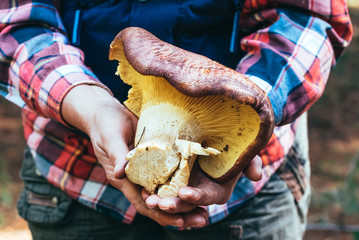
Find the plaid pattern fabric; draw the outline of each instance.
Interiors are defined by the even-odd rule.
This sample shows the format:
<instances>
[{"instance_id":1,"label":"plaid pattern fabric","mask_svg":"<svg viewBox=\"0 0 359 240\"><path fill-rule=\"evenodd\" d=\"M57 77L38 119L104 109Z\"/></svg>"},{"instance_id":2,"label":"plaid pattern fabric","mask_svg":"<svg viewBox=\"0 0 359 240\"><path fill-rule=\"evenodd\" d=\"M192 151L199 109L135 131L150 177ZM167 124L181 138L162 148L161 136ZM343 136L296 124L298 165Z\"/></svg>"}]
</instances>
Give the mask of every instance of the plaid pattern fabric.
<instances>
[{"instance_id":1,"label":"plaid pattern fabric","mask_svg":"<svg viewBox=\"0 0 359 240\"><path fill-rule=\"evenodd\" d=\"M81 50L69 45L61 20L50 0L10 0L0 2L0 91L3 96L23 108L23 118L25 138L35 160L37 168L47 180L81 203L129 223L133 220L136 212L133 206L127 201L122 193L108 184L103 170L95 158L91 144L87 136L68 127L60 115L61 102L68 91L77 84L95 84L107 89L85 65ZM298 1L294 0L243 0L239 24L241 30L249 34L240 41L240 47L247 53L238 65L237 70L245 74L269 95L275 114L276 127L270 142L260 155L263 160L264 175L261 181L254 183L245 178L240 179L229 202L223 205L213 205L208 207L211 223L222 219L248 199L256 194L278 168L293 144L296 131L296 119L304 112L321 96L331 68L351 40L352 28L345 1L325 0Z\"/></svg>"}]
</instances>

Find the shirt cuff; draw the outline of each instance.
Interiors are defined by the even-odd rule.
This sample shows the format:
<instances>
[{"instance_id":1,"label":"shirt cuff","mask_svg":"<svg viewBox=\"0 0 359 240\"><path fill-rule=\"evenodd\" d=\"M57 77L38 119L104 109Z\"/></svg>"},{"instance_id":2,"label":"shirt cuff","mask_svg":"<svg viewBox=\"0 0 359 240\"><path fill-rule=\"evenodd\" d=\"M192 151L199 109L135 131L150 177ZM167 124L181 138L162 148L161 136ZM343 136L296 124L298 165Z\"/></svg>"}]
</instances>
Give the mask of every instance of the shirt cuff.
<instances>
[{"instance_id":1,"label":"shirt cuff","mask_svg":"<svg viewBox=\"0 0 359 240\"><path fill-rule=\"evenodd\" d=\"M57 68L49 74L43 82L40 90L39 95L38 103L42 113L46 116L50 117L56 120L69 127L71 127L63 118L61 114L61 109L63 100L69 91L73 88L79 85L85 84L98 86L106 90L113 96L111 90L98 80L91 70L84 66L80 65L64 65Z\"/></svg>"},{"instance_id":2,"label":"shirt cuff","mask_svg":"<svg viewBox=\"0 0 359 240\"><path fill-rule=\"evenodd\" d=\"M245 74L245 75L248 79L254 83L265 92L268 96L270 100L274 114L275 118L275 123L276 125L281 122L282 117L283 115L281 109L282 111L282 107L280 104L273 95L273 90L272 92L273 86L271 85L266 81L256 76L248 74Z\"/></svg>"}]
</instances>

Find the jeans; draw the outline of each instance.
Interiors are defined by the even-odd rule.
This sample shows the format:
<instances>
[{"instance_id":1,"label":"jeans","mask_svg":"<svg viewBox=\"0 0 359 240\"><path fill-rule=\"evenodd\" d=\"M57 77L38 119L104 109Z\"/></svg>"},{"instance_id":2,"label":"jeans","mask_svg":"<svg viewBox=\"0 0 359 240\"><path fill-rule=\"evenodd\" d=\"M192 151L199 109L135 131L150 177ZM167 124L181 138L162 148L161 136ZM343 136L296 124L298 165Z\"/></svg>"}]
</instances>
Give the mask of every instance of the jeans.
<instances>
[{"instance_id":1,"label":"jeans","mask_svg":"<svg viewBox=\"0 0 359 240\"><path fill-rule=\"evenodd\" d=\"M301 239L304 232L306 221L306 215L309 201L309 187L300 201L296 202L292 193L286 184L278 174L274 174L257 195L245 203L240 209L221 221L206 227L193 230L179 231L160 226L150 219L138 214L133 223L129 225L91 209L69 198L62 192L49 184L39 176L28 177L33 166L29 165L31 158L23 162L28 175L21 174L25 181L25 188L18 204L19 214L27 220L34 240L73 240L110 239L154 239L158 240L165 239L193 239L197 240L226 239Z\"/></svg>"}]
</instances>

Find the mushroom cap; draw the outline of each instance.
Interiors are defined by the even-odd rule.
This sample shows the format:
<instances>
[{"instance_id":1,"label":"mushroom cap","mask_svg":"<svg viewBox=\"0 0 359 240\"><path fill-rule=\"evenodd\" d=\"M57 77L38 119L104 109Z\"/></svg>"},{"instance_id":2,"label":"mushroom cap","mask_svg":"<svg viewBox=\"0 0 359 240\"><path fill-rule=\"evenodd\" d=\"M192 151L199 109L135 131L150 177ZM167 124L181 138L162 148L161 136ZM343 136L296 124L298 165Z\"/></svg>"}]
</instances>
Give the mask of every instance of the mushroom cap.
<instances>
[{"instance_id":1,"label":"mushroom cap","mask_svg":"<svg viewBox=\"0 0 359 240\"><path fill-rule=\"evenodd\" d=\"M223 98L226 102L233 101L241 106L241 110L245 109L244 113L249 115L238 121L248 121L249 131L255 133L236 156L235 160L230 162L231 166L227 166L224 171L217 173L218 161L218 155L211 160L209 160L204 157L199 157L199 164L202 169L207 175L216 181L223 182L227 181L242 171L249 163L265 146L268 142L272 134L274 126L274 115L270 101L266 93L242 74L224 66L203 56L182 49L162 41L144 29L136 27L131 27L123 30L117 35L111 44L109 56L110 60L119 60L121 64L125 64L118 71L125 71L135 72L134 79L138 73L141 76L146 76L157 77L157 79L165 79L171 86L182 94L189 97L201 99L206 98ZM129 98L126 105L135 115L140 116L142 105L142 96L134 86L135 79L127 80L123 78L123 80L133 86L129 93ZM205 142L211 147L219 147L211 140ZM222 142L222 150L228 151L228 145ZM237 137L241 137L239 132Z\"/></svg>"}]
</instances>

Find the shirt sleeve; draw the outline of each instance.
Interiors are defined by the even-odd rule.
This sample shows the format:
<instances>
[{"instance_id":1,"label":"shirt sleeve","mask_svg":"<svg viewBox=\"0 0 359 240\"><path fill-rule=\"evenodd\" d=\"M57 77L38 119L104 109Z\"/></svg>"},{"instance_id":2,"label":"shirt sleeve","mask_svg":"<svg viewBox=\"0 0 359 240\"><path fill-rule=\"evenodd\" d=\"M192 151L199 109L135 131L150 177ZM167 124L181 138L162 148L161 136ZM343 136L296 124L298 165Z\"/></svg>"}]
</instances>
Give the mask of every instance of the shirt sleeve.
<instances>
[{"instance_id":1,"label":"shirt sleeve","mask_svg":"<svg viewBox=\"0 0 359 240\"><path fill-rule=\"evenodd\" d=\"M263 0L245 0L243 6L240 22L241 31L250 33L241 40L241 49L247 53L237 67L238 71L245 74L268 94L274 111L276 125L282 125L291 122L310 107L323 93L330 71L345 48L349 45L352 35L352 26L345 1L327 0L302 1L290 0L279 0L275 1Z\"/></svg>"},{"instance_id":2,"label":"shirt sleeve","mask_svg":"<svg viewBox=\"0 0 359 240\"><path fill-rule=\"evenodd\" d=\"M90 69L85 66L83 53L79 49L69 45L65 30L63 26L59 15L51 0L19 0L17 1L1 1L0 6L0 93L6 98L22 107L26 107L45 117L52 118L65 124L60 114L61 103L67 92L72 88L80 84L95 84L108 90L97 78Z\"/></svg>"}]
</instances>

